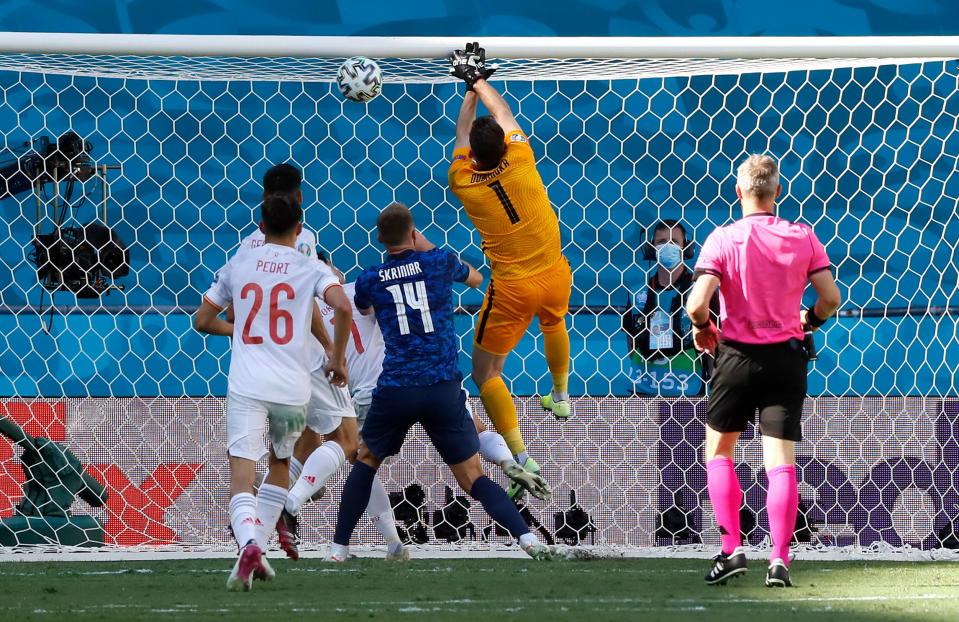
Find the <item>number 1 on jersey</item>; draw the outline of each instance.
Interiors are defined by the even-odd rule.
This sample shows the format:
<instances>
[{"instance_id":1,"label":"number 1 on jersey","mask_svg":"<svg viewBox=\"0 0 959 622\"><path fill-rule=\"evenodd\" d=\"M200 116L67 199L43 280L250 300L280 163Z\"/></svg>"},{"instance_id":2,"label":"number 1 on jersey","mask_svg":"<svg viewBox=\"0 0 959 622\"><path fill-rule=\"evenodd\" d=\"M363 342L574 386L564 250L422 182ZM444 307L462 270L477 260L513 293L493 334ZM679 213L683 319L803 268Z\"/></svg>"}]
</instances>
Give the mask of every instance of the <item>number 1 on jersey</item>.
<instances>
[{"instance_id":1,"label":"number 1 on jersey","mask_svg":"<svg viewBox=\"0 0 959 622\"><path fill-rule=\"evenodd\" d=\"M404 283L402 288L399 283L385 287L391 294L395 303L400 334L405 335L410 333L409 323L406 312L406 306L420 311L423 329L424 333L431 333L434 329L424 280L408 283Z\"/></svg>"},{"instance_id":2,"label":"number 1 on jersey","mask_svg":"<svg viewBox=\"0 0 959 622\"><path fill-rule=\"evenodd\" d=\"M487 185L495 192L498 199L502 205L509 219L511 224L516 224L520 222L520 218L500 181L495 181Z\"/></svg>"}]
</instances>

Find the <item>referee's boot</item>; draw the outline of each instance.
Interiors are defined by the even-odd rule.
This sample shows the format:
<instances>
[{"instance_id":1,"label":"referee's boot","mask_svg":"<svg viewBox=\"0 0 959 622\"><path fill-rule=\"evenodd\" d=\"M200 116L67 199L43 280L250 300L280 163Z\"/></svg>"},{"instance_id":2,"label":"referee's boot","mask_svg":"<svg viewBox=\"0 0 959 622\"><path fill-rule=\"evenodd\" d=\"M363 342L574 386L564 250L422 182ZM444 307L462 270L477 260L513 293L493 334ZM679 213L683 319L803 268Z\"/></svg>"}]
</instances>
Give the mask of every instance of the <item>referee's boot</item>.
<instances>
[{"instance_id":1,"label":"referee's boot","mask_svg":"<svg viewBox=\"0 0 959 622\"><path fill-rule=\"evenodd\" d=\"M704 578L708 585L724 585L730 579L738 576L747 572L747 561L745 553L742 547L737 547L732 554L727 555L721 552L713 558L714 565Z\"/></svg>"},{"instance_id":2,"label":"referee's boot","mask_svg":"<svg viewBox=\"0 0 959 622\"><path fill-rule=\"evenodd\" d=\"M792 587L792 584L789 571L782 559L776 558L770 563L765 580L766 587Z\"/></svg>"},{"instance_id":3,"label":"referee's boot","mask_svg":"<svg viewBox=\"0 0 959 622\"><path fill-rule=\"evenodd\" d=\"M552 413L554 417L558 420L564 421L569 419L571 415L571 408L568 398L563 400L556 400L551 392L541 397L541 404L544 409Z\"/></svg>"}]
</instances>

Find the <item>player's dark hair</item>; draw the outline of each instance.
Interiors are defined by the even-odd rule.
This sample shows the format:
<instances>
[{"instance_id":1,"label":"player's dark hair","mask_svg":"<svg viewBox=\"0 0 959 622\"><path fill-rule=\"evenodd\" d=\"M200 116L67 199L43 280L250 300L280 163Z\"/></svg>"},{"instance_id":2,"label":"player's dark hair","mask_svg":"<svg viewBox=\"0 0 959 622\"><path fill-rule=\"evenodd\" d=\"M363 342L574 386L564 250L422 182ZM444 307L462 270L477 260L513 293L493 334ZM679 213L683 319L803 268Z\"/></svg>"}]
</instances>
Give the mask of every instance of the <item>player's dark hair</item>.
<instances>
[{"instance_id":1,"label":"player's dark hair","mask_svg":"<svg viewBox=\"0 0 959 622\"><path fill-rule=\"evenodd\" d=\"M272 194L265 198L261 206L261 218L263 225L264 233L268 235L286 235L299 224L302 219L302 209L298 203L284 196L277 194Z\"/></svg>"},{"instance_id":2,"label":"player's dark hair","mask_svg":"<svg viewBox=\"0 0 959 622\"><path fill-rule=\"evenodd\" d=\"M469 136L470 146L478 167L482 170L487 170L495 168L506 151L505 140L505 134L502 128L491 115L476 118L471 127Z\"/></svg>"},{"instance_id":3,"label":"player's dark hair","mask_svg":"<svg viewBox=\"0 0 959 622\"><path fill-rule=\"evenodd\" d=\"M264 196L275 194L285 195L288 196L300 190L302 182L302 173L298 167L288 163L282 163L272 167L265 172L263 179L263 190Z\"/></svg>"},{"instance_id":4,"label":"player's dark hair","mask_svg":"<svg viewBox=\"0 0 959 622\"><path fill-rule=\"evenodd\" d=\"M689 237L686 229L684 225L676 219L667 218L658 221L653 230L653 238L659 231L670 231L674 228L678 228L683 234L683 246L687 245L689 241Z\"/></svg>"},{"instance_id":5,"label":"player's dark hair","mask_svg":"<svg viewBox=\"0 0 959 622\"><path fill-rule=\"evenodd\" d=\"M379 215L377 219L378 240L386 246L395 246L405 241L410 231L414 226L413 218L409 209L403 203L395 202L386 207Z\"/></svg>"}]
</instances>

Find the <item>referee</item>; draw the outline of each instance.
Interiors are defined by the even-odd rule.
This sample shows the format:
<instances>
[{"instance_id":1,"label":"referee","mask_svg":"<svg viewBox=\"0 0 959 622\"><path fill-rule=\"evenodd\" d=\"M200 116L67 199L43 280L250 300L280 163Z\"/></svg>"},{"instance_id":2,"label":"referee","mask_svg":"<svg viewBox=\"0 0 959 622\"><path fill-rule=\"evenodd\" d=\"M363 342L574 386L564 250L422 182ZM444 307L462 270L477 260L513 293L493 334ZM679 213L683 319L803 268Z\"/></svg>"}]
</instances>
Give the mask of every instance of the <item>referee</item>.
<instances>
[{"instance_id":1,"label":"referee","mask_svg":"<svg viewBox=\"0 0 959 622\"><path fill-rule=\"evenodd\" d=\"M795 466L795 444L802 439L801 418L807 387L807 356L803 346L804 331L817 330L834 314L841 300L824 247L809 227L776 217L776 202L781 193L778 164L768 155L752 155L738 167L736 189L744 217L711 233L706 240L695 268L697 279L686 305L694 327L694 342L698 350L717 353L708 406L705 450L708 492L722 536L722 550L705 579L708 584L721 583L748 570L740 532L739 513L743 496L733 463L735 443L758 409L765 469L768 477L767 510L773 546L765 584L770 587L790 587L789 548L795 525L799 499ZM710 319L709 302L718 285L723 303L722 336ZM799 310L807 280L819 295L814 307Z\"/></svg>"}]
</instances>

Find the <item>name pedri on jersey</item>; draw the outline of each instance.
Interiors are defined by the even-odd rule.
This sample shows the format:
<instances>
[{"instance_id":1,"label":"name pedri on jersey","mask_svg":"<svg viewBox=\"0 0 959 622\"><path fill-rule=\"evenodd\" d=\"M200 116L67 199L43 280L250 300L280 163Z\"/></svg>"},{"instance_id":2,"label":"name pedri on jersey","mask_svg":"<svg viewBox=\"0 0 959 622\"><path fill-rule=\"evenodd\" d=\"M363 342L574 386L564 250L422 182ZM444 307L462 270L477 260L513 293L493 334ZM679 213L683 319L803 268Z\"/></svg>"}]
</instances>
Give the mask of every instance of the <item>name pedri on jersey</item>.
<instances>
[{"instance_id":1,"label":"name pedri on jersey","mask_svg":"<svg viewBox=\"0 0 959 622\"><path fill-rule=\"evenodd\" d=\"M209 303L221 309L233 304L235 317L229 376L229 391L242 396L286 405L302 405L310 400L310 373L312 352L306 345L313 339L310 329L314 297L323 297L327 288L340 284L327 265L301 254L294 248L269 244L239 251L216 275L210 288L204 296Z\"/></svg>"},{"instance_id":2,"label":"name pedri on jersey","mask_svg":"<svg viewBox=\"0 0 959 622\"><path fill-rule=\"evenodd\" d=\"M349 386L351 394L358 404L369 404L372 394L382 370L384 355L384 341L375 315L362 315L357 308L354 300L355 290L355 283L347 283L342 286L353 307L353 324L351 328L351 338L347 345L346 356L349 375ZM332 329L334 316L332 307L322 302L320 306L323 319ZM325 353L320 351L321 365L325 362Z\"/></svg>"},{"instance_id":3,"label":"name pedri on jersey","mask_svg":"<svg viewBox=\"0 0 959 622\"><path fill-rule=\"evenodd\" d=\"M406 251L389 257L388 261L364 271L355 282L355 307L361 310L373 307L385 345L385 356L377 387L429 386L450 380L461 381L462 377L458 364L458 349L453 317L452 282L466 282L470 269L454 255L443 249L436 248L427 252Z\"/></svg>"}]
</instances>

